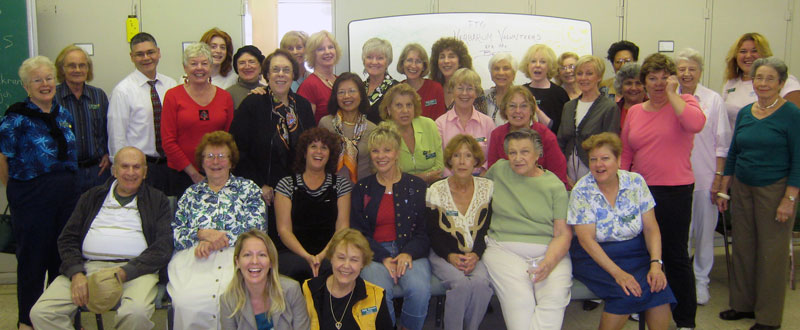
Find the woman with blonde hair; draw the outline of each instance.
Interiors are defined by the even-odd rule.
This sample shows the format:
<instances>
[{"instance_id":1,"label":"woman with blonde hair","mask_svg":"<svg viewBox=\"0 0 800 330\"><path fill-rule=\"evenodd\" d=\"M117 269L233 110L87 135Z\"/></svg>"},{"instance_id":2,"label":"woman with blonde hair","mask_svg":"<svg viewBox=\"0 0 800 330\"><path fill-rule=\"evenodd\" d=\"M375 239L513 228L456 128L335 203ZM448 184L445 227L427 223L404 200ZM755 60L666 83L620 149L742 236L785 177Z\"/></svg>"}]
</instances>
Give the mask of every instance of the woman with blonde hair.
<instances>
[{"instance_id":1,"label":"woman with blonde hair","mask_svg":"<svg viewBox=\"0 0 800 330\"><path fill-rule=\"evenodd\" d=\"M251 230L239 236L234 247L234 255L235 275L220 299L221 321L222 329L239 329L243 330L258 329L291 329L304 330L309 328L309 320L307 310L299 284L295 281L278 273L278 257L277 250L271 240L264 232L257 230Z\"/></svg>"},{"instance_id":2,"label":"woman with blonde hair","mask_svg":"<svg viewBox=\"0 0 800 330\"><path fill-rule=\"evenodd\" d=\"M225 89L237 83L238 75L231 72L233 68L233 46L232 39L229 34L219 28L215 27L204 33L199 41L208 45L212 54L211 58L212 62L211 71L211 83L223 89Z\"/></svg>"},{"instance_id":3,"label":"woman with blonde hair","mask_svg":"<svg viewBox=\"0 0 800 330\"><path fill-rule=\"evenodd\" d=\"M313 34L308 39L305 50L305 58L308 64L315 71L300 86L297 90L297 94L308 100L311 104L316 123L318 123L322 117L329 114L328 109L328 105L332 92L333 84L337 77L334 73L334 67L338 62L341 56L341 50L332 33L324 30Z\"/></svg>"},{"instance_id":4,"label":"woman with blonde hair","mask_svg":"<svg viewBox=\"0 0 800 330\"><path fill-rule=\"evenodd\" d=\"M756 101L757 97L753 87L752 79L750 75L753 63L756 59L769 57L773 56L768 40L762 35L756 32L742 34L730 48L726 57L724 78L726 82L722 90L722 97L725 102L727 112L732 132L735 126L737 115L742 108ZM780 91L780 96L800 107L800 82L794 75L789 75Z\"/></svg>"},{"instance_id":5,"label":"woman with blonde hair","mask_svg":"<svg viewBox=\"0 0 800 330\"><path fill-rule=\"evenodd\" d=\"M551 83L550 79L557 74L557 66L555 53L549 46L542 44L536 44L529 48L519 65L519 71L523 72L525 76L531 79L530 83L525 85L530 91L538 102L537 106L543 111L547 118L539 117L539 122L549 127L554 133L558 133L564 104L570 99L566 91L561 87L555 84Z\"/></svg>"},{"instance_id":6,"label":"woman with blonde hair","mask_svg":"<svg viewBox=\"0 0 800 330\"><path fill-rule=\"evenodd\" d=\"M302 31L288 31L283 37L280 42L280 48L289 51L298 63L298 74L290 87L293 92L297 92L298 88L302 83L311 73L305 68L305 48L309 35Z\"/></svg>"}]
</instances>

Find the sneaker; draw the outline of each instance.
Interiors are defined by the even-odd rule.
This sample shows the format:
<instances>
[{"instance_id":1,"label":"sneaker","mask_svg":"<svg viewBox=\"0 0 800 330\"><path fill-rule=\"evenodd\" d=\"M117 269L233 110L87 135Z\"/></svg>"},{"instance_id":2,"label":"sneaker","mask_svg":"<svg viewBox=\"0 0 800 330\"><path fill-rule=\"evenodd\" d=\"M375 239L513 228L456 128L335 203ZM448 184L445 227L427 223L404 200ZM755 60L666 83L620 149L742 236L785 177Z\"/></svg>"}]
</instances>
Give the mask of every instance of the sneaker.
<instances>
[{"instance_id":1,"label":"sneaker","mask_svg":"<svg viewBox=\"0 0 800 330\"><path fill-rule=\"evenodd\" d=\"M631 315L630 313L629 319L633 321L637 321L638 322L640 318L639 319L639 314L637 313L632 313Z\"/></svg>"},{"instance_id":2,"label":"sneaker","mask_svg":"<svg viewBox=\"0 0 800 330\"><path fill-rule=\"evenodd\" d=\"M708 287L709 286L698 284L696 286L696 294L697 304L700 305L705 305L709 302L710 298L710 295Z\"/></svg>"}]
</instances>

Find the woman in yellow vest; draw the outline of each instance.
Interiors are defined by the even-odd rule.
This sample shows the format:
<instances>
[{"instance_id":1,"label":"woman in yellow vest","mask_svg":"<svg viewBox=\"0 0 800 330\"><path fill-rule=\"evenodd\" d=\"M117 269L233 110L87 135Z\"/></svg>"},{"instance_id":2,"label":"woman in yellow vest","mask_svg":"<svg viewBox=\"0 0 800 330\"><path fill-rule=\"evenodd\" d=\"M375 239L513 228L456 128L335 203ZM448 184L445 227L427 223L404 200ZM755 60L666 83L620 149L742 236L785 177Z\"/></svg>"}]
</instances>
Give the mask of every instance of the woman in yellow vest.
<instances>
[{"instance_id":1,"label":"woman in yellow vest","mask_svg":"<svg viewBox=\"0 0 800 330\"><path fill-rule=\"evenodd\" d=\"M361 271L372 259L373 253L365 237L357 229L342 229L334 235L326 254L332 265L332 273L324 274L306 281L303 285L303 293L305 297L312 330L389 329L393 328L392 321L387 307L383 289L360 278Z\"/></svg>"}]
</instances>

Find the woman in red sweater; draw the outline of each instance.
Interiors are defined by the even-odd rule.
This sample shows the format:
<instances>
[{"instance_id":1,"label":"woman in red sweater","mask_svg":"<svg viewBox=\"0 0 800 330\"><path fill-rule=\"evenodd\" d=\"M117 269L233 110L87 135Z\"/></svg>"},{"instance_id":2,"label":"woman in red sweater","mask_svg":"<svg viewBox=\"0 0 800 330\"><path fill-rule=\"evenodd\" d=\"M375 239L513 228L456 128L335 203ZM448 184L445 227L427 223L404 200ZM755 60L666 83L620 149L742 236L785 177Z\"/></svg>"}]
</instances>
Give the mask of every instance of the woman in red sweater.
<instances>
[{"instance_id":1,"label":"woman in red sweater","mask_svg":"<svg viewBox=\"0 0 800 330\"><path fill-rule=\"evenodd\" d=\"M219 130L228 131L233 118L234 109L231 95L225 90L211 84L211 52L209 46L204 43L195 43L185 47L183 59L183 64L186 77L183 84L168 90L164 98L160 124L161 146L167 158L168 166L173 169L169 195L174 196L181 196L185 189L195 183L202 181L205 177L199 172L200 167L194 160L195 149L204 134Z\"/></svg>"}]
</instances>

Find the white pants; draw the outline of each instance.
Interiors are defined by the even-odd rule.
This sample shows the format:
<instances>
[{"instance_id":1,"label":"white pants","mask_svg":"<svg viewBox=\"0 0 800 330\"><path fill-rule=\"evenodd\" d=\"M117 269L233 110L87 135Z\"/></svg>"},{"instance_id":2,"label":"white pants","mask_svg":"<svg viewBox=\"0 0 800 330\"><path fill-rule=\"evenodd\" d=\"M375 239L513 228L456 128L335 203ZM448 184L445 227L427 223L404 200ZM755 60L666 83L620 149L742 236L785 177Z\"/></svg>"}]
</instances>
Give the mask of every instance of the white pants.
<instances>
[{"instance_id":1,"label":"white pants","mask_svg":"<svg viewBox=\"0 0 800 330\"><path fill-rule=\"evenodd\" d=\"M712 268L714 259L714 235L718 219L718 210L716 205L712 204L710 198L710 193L707 189L700 191L694 191L693 196L692 217L690 230L689 252L691 256L691 248L694 247L694 260L693 265L697 285L709 286L709 274Z\"/></svg>"},{"instance_id":2,"label":"white pants","mask_svg":"<svg viewBox=\"0 0 800 330\"><path fill-rule=\"evenodd\" d=\"M150 319L154 311L154 302L157 292L158 274L144 274L123 284L123 293L116 313L115 324L115 329L152 329L154 325ZM73 318L79 307L72 302L71 293L71 280L60 274L39 299L32 309L30 315L34 327L38 329L73 329ZM87 261L84 265L88 275L102 269L123 266L124 262Z\"/></svg>"},{"instance_id":3,"label":"white pants","mask_svg":"<svg viewBox=\"0 0 800 330\"><path fill-rule=\"evenodd\" d=\"M229 247L215 251L206 259L197 258L194 254L195 247L176 252L173 256L168 266L169 282L166 288L171 297L174 311L174 329L196 329L201 330L220 329L219 302L220 295L226 290L235 272L233 261L234 247Z\"/></svg>"},{"instance_id":4,"label":"white pants","mask_svg":"<svg viewBox=\"0 0 800 330\"><path fill-rule=\"evenodd\" d=\"M499 242L487 237L487 246L482 259L486 265L494 288L500 302L507 329L512 330L530 330L561 329L565 310L570 301L572 280L572 270L569 255L565 256L555 267L546 279L535 284L531 281L527 271L528 267L527 258L543 256L547 248L547 245L511 242Z\"/></svg>"}]
</instances>

